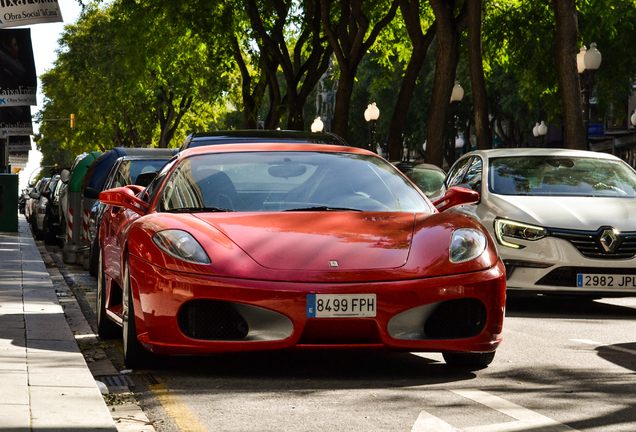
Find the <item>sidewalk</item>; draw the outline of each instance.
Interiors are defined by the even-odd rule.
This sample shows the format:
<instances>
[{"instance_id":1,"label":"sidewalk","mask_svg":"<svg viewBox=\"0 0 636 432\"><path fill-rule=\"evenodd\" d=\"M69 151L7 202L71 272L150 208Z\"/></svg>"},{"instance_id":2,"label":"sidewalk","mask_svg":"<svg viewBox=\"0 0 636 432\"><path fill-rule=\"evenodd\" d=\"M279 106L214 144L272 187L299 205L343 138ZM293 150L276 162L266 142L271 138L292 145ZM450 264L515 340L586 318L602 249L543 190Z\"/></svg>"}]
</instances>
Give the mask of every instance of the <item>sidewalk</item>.
<instances>
[{"instance_id":1,"label":"sidewalk","mask_svg":"<svg viewBox=\"0 0 636 432\"><path fill-rule=\"evenodd\" d=\"M59 303L52 281L24 217L19 215L19 233L0 233L0 431L9 431L117 431L115 423L80 350Z\"/></svg>"}]
</instances>

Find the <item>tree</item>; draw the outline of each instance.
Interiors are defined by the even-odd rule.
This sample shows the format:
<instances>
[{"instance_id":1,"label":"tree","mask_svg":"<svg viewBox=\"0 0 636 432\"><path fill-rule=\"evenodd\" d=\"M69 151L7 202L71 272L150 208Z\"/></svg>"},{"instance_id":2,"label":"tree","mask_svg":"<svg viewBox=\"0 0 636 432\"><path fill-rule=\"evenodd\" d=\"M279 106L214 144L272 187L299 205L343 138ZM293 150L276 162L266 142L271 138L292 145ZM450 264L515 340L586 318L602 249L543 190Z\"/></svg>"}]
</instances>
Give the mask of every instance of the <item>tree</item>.
<instances>
[{"instance_id":1,"label":"tree","mask_svg":"<svg viewBox=\"0 0 636 432\"><path fill-rule=\"evenodd\" d=\"M582 104L580 94L580 85L576 62L578 32L576 0L552 0L555 14L556 25L555 40L555 53L559 85L563 107L563 120L565 132L565 148L587 150L587 132L583 127Z\"/></svg>"},{"instance_id":2,"label":"tree","mask_svg":"<svg viewBox=\"0 0 636 432\"><path fill-rule=\"evenodd\" d=\"M478 149L487 149L492 147L492 135L489 122L488 102L482 56L482 0L466 0L468 21L468 52L470 71L474 116L474 121Z\"/></svg>"},{"instance_id":3,"label":"tree","mask_svg":"<svg viewBox=\"0 0 636 432\"><path fill-rule=\"evenodd\" d=\"M456 16L455 0L430 0L436 19L436 37L437 57L433 90L429 114L427 143L426 162L442 167L444 157L447 115L457 66L459 59L459 38L466 25L466 4Z\"/></svg>"},{"instance_id":4,"label":"tree","mask_svg":"<svg viewBox=\"0 0 636 432\"><path fill-rule=\"evenodd\" d=\"M435 23L430 24L426 32L422 30L422 18L420 0L398 0L399 7L412 44L412 52L406 68L391 120L388 139L388 147L389 157L394 159L402 153L404 139L403 135L404 129L404 124L414 93L416 81L424 63L428 49L434 38L436 29Z\"/></svg>"},{"instance_id":5,"label":"tree","mask_svg":"<svg viewBox=\"0 0 636 432\"><path fill-rule=\"evenodd\" d=\"M350 102L358 66L364 57L373 45L380 32L389 24L396 14L398 6L396 1L365 2L364 0L338 0L339 7L334 6L335 0L320 0L322 23L327 38L334 52L339 68L340 73L332 126L332 131L348 140L348 125L350 113Z\"/></svg>"}]
</instances>

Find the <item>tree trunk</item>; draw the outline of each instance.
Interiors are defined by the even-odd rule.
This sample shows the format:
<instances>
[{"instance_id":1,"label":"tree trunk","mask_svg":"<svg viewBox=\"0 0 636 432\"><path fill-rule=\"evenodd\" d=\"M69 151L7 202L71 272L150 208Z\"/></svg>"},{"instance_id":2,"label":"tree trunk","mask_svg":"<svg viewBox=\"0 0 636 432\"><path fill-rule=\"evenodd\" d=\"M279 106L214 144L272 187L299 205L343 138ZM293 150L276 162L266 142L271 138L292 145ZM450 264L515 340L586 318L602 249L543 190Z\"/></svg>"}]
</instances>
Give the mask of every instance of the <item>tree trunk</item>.
<instances>
[{"instance_id":1,"label":"tree trunk","mask_svg":"<svg viewBox=\"0 0 636 432\"><path fill-rule=\"evenodd\" d=\"M556 64L560 91L563 105L564 121L564 133L565 148L574 149L588 150L587 132L584 128L584 122L582 110L580 83L576 62L578 31L576 0L552 0L555 13L556 24L555 45Z\"/></svg>"},{"instance_id":2,"label":"tree trunk","mask_svg":"<svg viewBox=\"0 0 636 432\"><path fill-rule=\"evenodd\" d=\"M425 60L428 49L434 38L435 34L435 24L431 25L425 35L422 31L420 20L420 0L399 0L400 9L413 45L413 51L408 63L397 99L390 123L388 141L388 160L395 159L403 152L403 133L405 120L411 103L418 76Z\"/></svg>"},{"instance_id":3,"label":"tree trunk","mask_svg":"<svg viewBox=\"0 0 636 432\"><path fill-rule=\"evenodd\" d=\"M336 57L340 70L340 78L334 111L334 116L331 131L348 141L348 128L351 96L358 66L377 38L379 34L393 19L397 11L398 5L396 1L391 1L391 7L366 35L370 25L369 18L363 14L362 7L364 0L339 0L340 6L340 19L334 28L331 23L330 5L335 0L320 0L322 25L328 41Z\"/></svg>"},{"instance_id":4,"label":"tree trunk","mask_svg":"<svg viewBox=\"0 0 636 432\"><path fill-rule=\"evenodd\" d=\"M456 30L456 24L453 14L455 0L429 0L436 18L436 39L437 53L435 74L428 121L427 145L425 161L443 168L445 151L447 122L447 115L459 57L458 44L458 38Z\"/></svg>"},{"instance_id":5,"label":"tree trunk","mask_svg":"<svg viewBox=\"0 0 636 432\"><path fill-rule=\"evenodd\" d=\"M468 52L473 102L474 119L478 149L487 149L492 148L492 132L490 128L487 95L483 68L482 53L482 0L467 0L468 24Z\"/></svg>"}]
</instances>

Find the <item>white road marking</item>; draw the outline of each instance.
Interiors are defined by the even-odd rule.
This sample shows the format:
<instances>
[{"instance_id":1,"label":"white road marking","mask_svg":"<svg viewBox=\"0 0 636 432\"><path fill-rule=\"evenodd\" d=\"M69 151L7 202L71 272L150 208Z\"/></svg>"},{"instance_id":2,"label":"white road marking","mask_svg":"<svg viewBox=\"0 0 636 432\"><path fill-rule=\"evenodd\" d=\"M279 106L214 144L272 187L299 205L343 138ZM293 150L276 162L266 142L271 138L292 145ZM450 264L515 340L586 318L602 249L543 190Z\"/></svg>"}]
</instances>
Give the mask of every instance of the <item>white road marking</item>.
<instances>
[{"instance_id":1,"label":"white road marking","mask_svg":"<svg viewBox=\"0 0 636 432\"><path fill-rule=\"evenodd\" d=\"M598 347L601 347L613 350L630 354L636 355L636 350L634 350L618 346L606 345L602 343L594 341L582 339L570 339L571 341L592 345L594 345Z\"/></svg>"},{"instance_id":2,"label":"white road marking","mask_svg":"<svg viewBox=\"0 0 636 432\"><path fill-rule=\"evenodd\" d=\"M456 394L474 401L517 420L509 422L458 429L425 411L421 411L413 427L411 432L518 432L532 430L543 430L553 432L577 432L573 428L530 410L480 390L473 389L450 390Z\"/></svg>"},{"instance_id":3,"label":"white road marking","mask_svg":"<svg viewBox=\"0 0 636 432\"><path fill-rule=\"evenodd\" d=\"M449 424L423 410L422 410L419 415L411 431L412 432L457 432L461 429L454 428Z\"/></svg>"}]
</instances>

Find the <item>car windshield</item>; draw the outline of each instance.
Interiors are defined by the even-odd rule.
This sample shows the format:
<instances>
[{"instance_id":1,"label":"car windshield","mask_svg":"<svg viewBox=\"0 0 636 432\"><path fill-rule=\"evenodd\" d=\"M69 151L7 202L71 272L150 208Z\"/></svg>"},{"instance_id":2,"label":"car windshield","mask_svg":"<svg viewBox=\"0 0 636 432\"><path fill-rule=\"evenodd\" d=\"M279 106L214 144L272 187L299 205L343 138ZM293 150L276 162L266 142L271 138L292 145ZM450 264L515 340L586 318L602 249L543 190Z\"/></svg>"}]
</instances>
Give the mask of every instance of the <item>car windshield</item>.
<instances>
[{"instance_id":1,"label":"car windshield","mask_svg":"<svg viewBox=\"0 0 636 432\"><path fill-rule=\"evenodd\" d=\"M158 206L158 211L238 211L257 212L280 211L367 211L422 212L429 213L434 211L416 188L402 178L390 164L378 157L350 153L293 151L270 152L258 152L214 153L192 156L180 161L163 188Z\"/></svg>"},{"instance_id":2,"label":"car windshield","mask_svg":"<svg viewBox=\"0 0 636 432\"><path fill-rule=\"evenodd\" d=\"M512 157L492 158L489 163L489 189L491 193L506 195L561 196L584 196L632 198L636 197L636 173L626 164L620 161L596 158L575 157L539 156L525 156L523 157Z\"/></svg>"}]
</instances>

